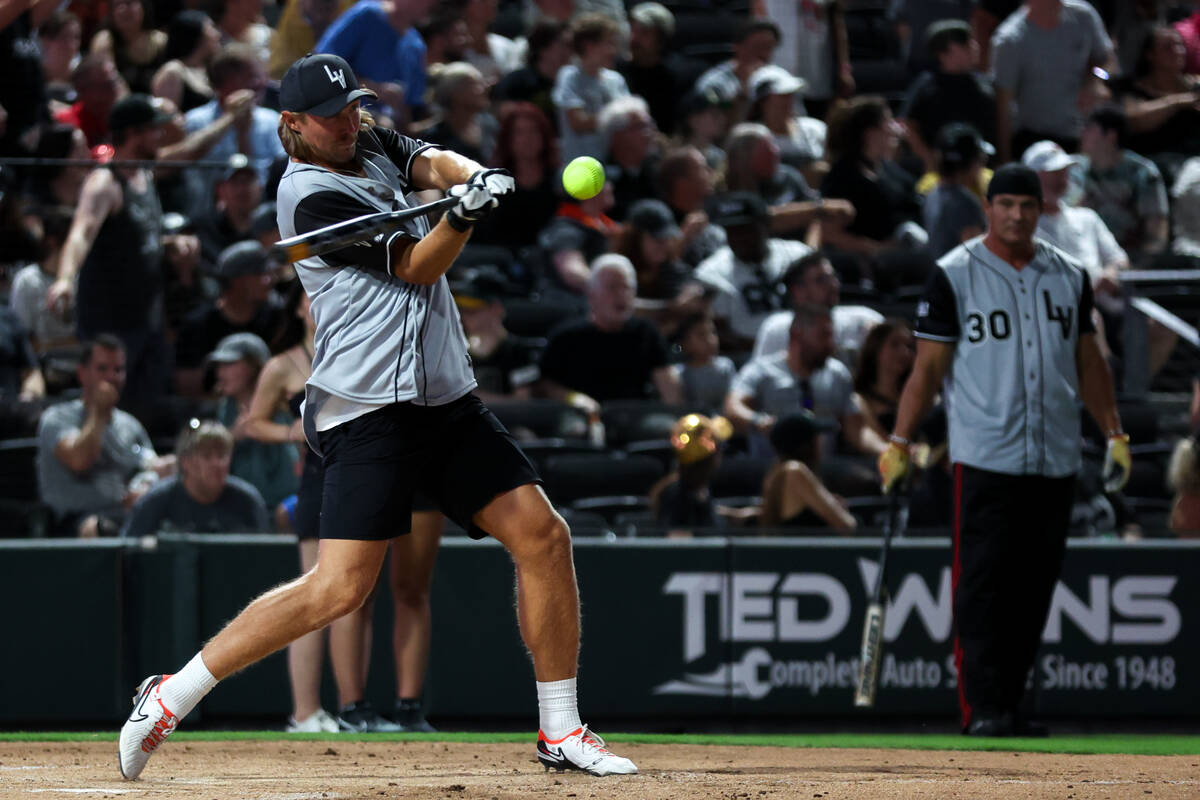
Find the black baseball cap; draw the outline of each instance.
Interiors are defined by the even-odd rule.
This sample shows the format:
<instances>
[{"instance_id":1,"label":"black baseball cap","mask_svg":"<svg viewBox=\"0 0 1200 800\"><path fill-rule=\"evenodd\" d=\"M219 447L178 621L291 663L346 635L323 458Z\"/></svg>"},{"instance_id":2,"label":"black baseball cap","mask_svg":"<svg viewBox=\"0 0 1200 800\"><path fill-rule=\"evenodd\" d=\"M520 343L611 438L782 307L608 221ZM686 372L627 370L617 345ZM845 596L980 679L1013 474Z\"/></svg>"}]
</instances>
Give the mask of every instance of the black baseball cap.
<instances>
[{"instance_id":1,"label":"black baseball cap","mask_svg":"<svg viewBox=\"0 0 1200 800\"><path fill-rule=\"evenodd\" d=\"M994 155L995 151L994 147L983 139L978 130L969 124L956 122L945 125L939 132L935 148L941 153L942 161L953 166L962 165L981 155Z\"/></svg>"},{"instance_id":2,"label":"black baseball cap","mask_svg":"<svg viewBox=\"0 0 1200 800\"><path fill-rule=\"evenodd\" d=\"M222 279L229 279L249 275L259 275L269 272L272 268L267 250L255 239L241 241L228 246L220 253L214 272L215 276Z\"/></svg>"},{"instance_id":3,"label":"black baseball cap","mask_svg":"<svg viewBox=\"0 0 1200 800\"><path fill-rule=\"evenodd\" d=\"M132 128L161 124L169 121L171 116L162 105L162 101L145 94L135 93L127 95L116 102L109 113L109 130L115 132Z\"/></svg>"},{"instance_id":4,"label":"black baseball cap","mask_svg":"<svg viewBox=\"0 0 1200 800\"><path fill-rule=\"evenodd\" d=\"M706 202L706 211L712 224L724 227L732 227L766 220L768 216L768 209L762 198L755 193L740 191L710 197Z\"/></svg>"},{"instance_id":5,"label":"black baseball cap","mask_svg":"<svg viewBox=\"0 0 1200 800\"><path fill-rule=\"evenodd\" d=\"M806 409L801 409L777 420L770 433L770 441L777 453L783 458L794 458L801 449L811 443L819 434L835 430L838 426L830 420L818 417Z\"/></svg>"},{"instance_id":6,"label":"black baseball cap","mask_svg":"<svg viewBox=\"0 0 1200 800\"><path fill-rule=\"evenodd\" d=\"M341 57L331 54L315 54L309 53L299 59L290 66L281 81L279 99L281 110L313 114L317 116L333 116L353 101L365 97L377 97L376 92L359 88L357 79L350 65Z\"/></svg>"},{"instance_id":7,"label":"black baseball cap","mask_svg":"<svg viewBox=\"0 0 1200 800\"><path fill-rule=\"evenodd\" d=\"M927 51L931 57L935 58L947 50L951 44L967 44L972 34L970 26L967 22L959 19L943 19L931 23L926 30L926 36L925 40Z\"/></svg>"},{"instance_id":8,"label":"black baseball cap","mask_svg":"<svg viewBox=\"0 0 1200 800\"><path fill-rule=\"evenodd\" d=\"M225 168L221 171L219 180L224 181L228 181L240 172L248 172L253 173L257 178L257 170L246 155L239 153L235 153L230 155L227 160Z\"/></svg>"},{"instance_id":9,"label":"black baseball cap","mask_svg":"<svg viewBox=\"0 0 1200 800\"><path fill-rule=\"evenodd\" d=\"M650 198L637 201L630 207L627 217L629 224L634 228L644 232L657 239L672 239L682 234L670 209L663 201Z\"/></svg>"}]
</instances>

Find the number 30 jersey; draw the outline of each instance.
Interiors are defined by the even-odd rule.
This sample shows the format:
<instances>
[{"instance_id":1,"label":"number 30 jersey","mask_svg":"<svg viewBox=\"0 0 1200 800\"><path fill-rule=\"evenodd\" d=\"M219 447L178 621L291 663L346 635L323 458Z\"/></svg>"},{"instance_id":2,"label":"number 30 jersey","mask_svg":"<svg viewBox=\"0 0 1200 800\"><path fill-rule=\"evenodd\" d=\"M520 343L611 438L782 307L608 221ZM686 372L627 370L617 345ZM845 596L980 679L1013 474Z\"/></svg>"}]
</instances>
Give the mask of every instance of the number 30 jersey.
<instances>
[{"instance_id":1,"label":"number 30 jersey","mask_svg":"<svg viewBox=\"0 0 1200 800\"><path fill-rule=\"evenodd\" d=\"M1080 404L1076 350L1080 335L1094 333L1092 288L1085 271L1071 257L1044 241L1035 240L1035 257L1019 271L984 247L981 235L955 248L941 258L917 307L916 337L955 345L955 350L945 389L948 414L951 461L1006 474L1064 477L1080 469Z\"/></svg>"}]
</instances>

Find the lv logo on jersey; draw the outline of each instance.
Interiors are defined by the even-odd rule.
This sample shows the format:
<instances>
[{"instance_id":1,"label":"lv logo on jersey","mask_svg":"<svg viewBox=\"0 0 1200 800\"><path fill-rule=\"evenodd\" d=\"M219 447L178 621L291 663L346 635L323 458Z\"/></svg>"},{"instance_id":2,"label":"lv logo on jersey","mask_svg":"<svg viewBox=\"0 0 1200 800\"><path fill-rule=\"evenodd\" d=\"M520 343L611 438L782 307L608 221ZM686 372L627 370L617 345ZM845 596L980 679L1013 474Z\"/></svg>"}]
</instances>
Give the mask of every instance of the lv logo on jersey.
<instances>
[{"instance_id":1,"label":"lv logo on jersey","mask_svg":"<svg viewBox=\"0 0 1200 800\"><path fill-rule=\"evenodd\" d=\"M1049 291L1044 290L1043 295L1046 311L1047 319L1059 323L1062 329L1064 339L1069 339L1073 320L1074 309L1068 305L1066 308L1054 304Z\"/></svg>"}]
</instances>

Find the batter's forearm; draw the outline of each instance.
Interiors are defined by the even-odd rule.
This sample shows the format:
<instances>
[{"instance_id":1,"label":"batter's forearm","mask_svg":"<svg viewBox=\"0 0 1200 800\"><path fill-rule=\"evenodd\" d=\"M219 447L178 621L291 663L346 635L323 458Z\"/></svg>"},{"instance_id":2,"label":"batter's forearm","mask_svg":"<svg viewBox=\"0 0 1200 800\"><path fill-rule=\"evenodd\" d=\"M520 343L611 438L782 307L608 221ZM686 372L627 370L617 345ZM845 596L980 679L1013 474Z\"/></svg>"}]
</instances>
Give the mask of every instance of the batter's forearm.
<instances>
[{"instance_id":1,"label":"batter's forearm","mask_svg":"<svg viewBox=\"0 0 1200 800\"><path fill-rule=\"evenodd\" d=\"M473 160L453 151L440 149L427 151L428 155L423 159L418 159L413 168L414 172L413 177L418 188L447 190L453 186L466 183L473 174L484 168L483 166Z\"/></svg>"},{"instance_id":2,"label":"batter's forearm","mask_svg":"<svg viewBox=\"0 0 1200 800\"><path fill-rule=\"evenodd\" d=\"M464 232L457 231L443 218L424 238L413 244L401 243L399 239L393 245L393 275L412 284L432 285L450 268L470 236L470 229Z\"/></svg>"}]
</instances>

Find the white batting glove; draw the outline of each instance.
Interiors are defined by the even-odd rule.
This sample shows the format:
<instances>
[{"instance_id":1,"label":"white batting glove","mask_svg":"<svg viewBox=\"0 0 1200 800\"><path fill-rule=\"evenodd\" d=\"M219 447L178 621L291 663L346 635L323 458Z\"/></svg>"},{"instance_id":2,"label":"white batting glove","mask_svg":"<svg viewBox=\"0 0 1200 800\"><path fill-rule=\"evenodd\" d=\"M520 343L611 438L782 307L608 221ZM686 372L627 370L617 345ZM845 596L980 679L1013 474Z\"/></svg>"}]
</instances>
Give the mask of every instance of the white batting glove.
<instances>
[{"instance_id":1,"label":"white batting glove","mask_svg":"<svg viewBox=\"0 0 1200 800\"><path fill-rule=\"evenodd\" d=\"M459 184L452 187L446 192L449 196L458 198L459 202L446 212L446 218L451 227L460 232L466 231L478 221L482 219L497 206L498 202L484 185Z\"/></svg>"},{"instance_id":2,"label":"white batting glove","mask_svg":"<svg viewBox=\"0 0 1200 800\"><path fill-rule=\"evenodd\" d=\"M505 169L497 168L492 168L478 171L472 175L468 181L468 185L473 185L483 184L494 198L498 199L515 192L516 186L514 177Z\"/></svg>"}]
</instances>

